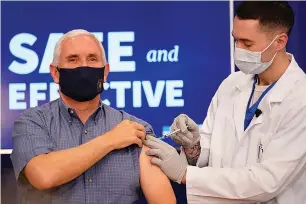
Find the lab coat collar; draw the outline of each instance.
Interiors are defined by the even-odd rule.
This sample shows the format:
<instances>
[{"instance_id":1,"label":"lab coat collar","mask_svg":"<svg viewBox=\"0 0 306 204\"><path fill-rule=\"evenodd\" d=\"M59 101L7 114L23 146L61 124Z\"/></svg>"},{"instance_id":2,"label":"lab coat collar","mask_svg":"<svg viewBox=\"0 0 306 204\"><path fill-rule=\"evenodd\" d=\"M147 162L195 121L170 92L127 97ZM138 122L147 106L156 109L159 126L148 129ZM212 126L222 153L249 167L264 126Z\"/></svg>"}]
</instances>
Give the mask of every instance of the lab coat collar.
<instances>
[{"instance_id":1,"label":"lab coat collar","mask_svg":"<svg viewBox=\"0 0 306 204\"><path fill-rule=\"evenodd\" d=\"M277 82L273 88L271 89L270 94L267 95L267 99L270 103L275 102L281 102L286 96L290 91L296 82L302 78L305 74L304 72L299 66L295 60L294 56L292 54L288 53L287 53L291 59L291 61L288 67L285 72ZM236 86L239 91L243 91L249 89L252 84L254 79L254 75L247 74L243 74L246 76L243 79L237 82Z\"/></svg>"},{"instance_id":2,"label":"lab coat collar","mask_svg":"<svg viewBox=\"0 0 306 204\"><path fill-rule=\"evenodd\" d=\"M275 85L271 90L271 94L267 95L267 99L270 103L275 102L281 102L291 91L296 82L303 78L305 75L304 71L301 69L295 60L293 55L288 53L291 59L291 64L290 62L289 66L285 72Z\"/></svg>"},{"instance_id":3,"label":"lab coat collar","mask_svg":"<svg viewBox=\"0 0 306 204\"><path fill-rule=\"evenodd\" d=\"M283 99L289 94L293 87L296 82L305 76L305 74L295 61L293 55L289 54L291 58L291 62L285 72L270 91L267 95L267 100L263 100L260 105L261 109L266 113L267 111L271 111L272 106L270 105L273 103L282 102ZM245 73L245 77L241 77L237 83L236 86L240 93L236 96L234 104L234 119L237 132L237 138L239 142L251 127L257 124L261 124L264 119L262 115L252 121L248 128L244 132L243 122L247 105L247 102L249 98L254 80L254 75L246 75Z\"/></svg>"}]
</instances>

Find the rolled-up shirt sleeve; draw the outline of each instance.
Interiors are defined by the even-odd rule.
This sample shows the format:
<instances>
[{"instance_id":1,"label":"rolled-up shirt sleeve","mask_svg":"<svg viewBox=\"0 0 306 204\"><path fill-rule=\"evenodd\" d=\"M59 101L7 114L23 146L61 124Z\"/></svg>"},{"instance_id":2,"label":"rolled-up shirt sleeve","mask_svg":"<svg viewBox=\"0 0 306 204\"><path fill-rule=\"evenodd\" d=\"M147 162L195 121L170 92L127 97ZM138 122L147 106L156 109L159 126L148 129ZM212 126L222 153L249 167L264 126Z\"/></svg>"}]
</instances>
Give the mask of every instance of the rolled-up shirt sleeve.
<instances>
[{"instance_id":1,"label":"rolled-up shirt sleeve","mask_svg":"<svg viewBox=\"0 0 306 204\"><path fill-rule=\"evenodd\" d=\"M138 123L144 126L147 136L148 135L156 136L152 126L147 122L141 119L131 115L123 111L120 112L123 114L123 120L130 120L134 122Z\"/></svg>"},{"instance_id":2,"label":"rolled-up shirt sleeve","mask_svg":"<svg viewBox=\"0 0 306 204\"><path fill-rule=\"evenodd\" d=\"M17 179L24 168L29 161L36 156L42 154L48 153L54 151L55 147L55 143L52 140L49 135L42 116L37 109L28 109L17 119L16 119L14 123L12 136L13 142L13 150L11 156L11 158L16 178Z\"/></svg>"}]
</instances>

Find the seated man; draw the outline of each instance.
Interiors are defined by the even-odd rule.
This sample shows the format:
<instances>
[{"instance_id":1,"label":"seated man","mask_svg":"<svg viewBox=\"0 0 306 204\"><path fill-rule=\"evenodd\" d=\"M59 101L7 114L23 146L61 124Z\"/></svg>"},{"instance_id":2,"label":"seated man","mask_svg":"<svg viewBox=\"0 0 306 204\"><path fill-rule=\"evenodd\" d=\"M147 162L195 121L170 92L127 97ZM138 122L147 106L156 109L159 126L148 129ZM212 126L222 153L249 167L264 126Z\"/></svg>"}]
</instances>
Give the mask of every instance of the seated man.
<instances>
[{"instance_id":1,"label":"seated man","mask_svg":"<svg viewBox=\"0 0 306 204\"><path fill-rule=\"evenodd\" d=\"M55 83L59 83L60 91L60 98L44 105L26 110L14 123L13 138L14 148L11 157L17 180L20 194L19 203L40 204L70 204L101 203L129 204L137 202L139 198L140 187L149 203L168 204L176 202L173 190L168 179L157 166L151 165L150 159L141 149L146 134L154 134L151 126L145 122L124 112L110 108L101 102L100 94L103 90L103 84L106 80L109 72L109 66L106 61L104 49L95 36L84 30L74 30L67 33L60 39L55 48L53 61L49 69Z\"/></svg>"}]
</instances>

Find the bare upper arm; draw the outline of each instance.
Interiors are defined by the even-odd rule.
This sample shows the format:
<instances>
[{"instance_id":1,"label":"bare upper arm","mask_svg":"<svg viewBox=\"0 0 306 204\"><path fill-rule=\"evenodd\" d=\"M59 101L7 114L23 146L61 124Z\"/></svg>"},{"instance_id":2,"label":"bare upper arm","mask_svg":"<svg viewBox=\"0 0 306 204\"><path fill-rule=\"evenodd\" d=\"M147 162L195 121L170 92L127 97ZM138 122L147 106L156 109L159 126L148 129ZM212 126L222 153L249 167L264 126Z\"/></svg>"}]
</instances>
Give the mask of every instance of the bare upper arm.
<instances>
[{"instance_id":1,"label":"bare upper arm","mask_svg":"<svg viewBox=\"0 0 306 204\"><path fill-rule=\"evenodd\" d=\"M158 166L154 165L150 162L152 157L145 155L145 151L149 149L148 147L144 146L143 147L140 156L139 160L140 166L140 181L142 190L147 200L150 204L156 203L161 204L165 203L166 204L176 203L176 199L170 182L168 178L162 171Z\"/></svg>"}]
</instances>

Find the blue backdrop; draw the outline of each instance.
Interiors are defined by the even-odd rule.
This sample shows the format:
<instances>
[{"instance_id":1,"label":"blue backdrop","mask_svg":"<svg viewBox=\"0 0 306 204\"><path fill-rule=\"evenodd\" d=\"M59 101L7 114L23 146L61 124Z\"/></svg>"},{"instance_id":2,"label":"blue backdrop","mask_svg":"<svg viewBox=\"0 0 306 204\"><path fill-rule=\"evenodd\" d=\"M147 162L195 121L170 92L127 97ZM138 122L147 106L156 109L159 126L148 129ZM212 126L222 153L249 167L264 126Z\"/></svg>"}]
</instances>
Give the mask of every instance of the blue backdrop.
<instances>
[{"instance_id":1,"label":"blue backdrop","mask_svg":"<svg viewBox=\"0 0 306 204\"><path fill-rule=\"evenodd\" d=\"M1 42L1 150L11 150L12 146L11 136L13 121L27 108L45 103L58 97L57 87L53 82L49 72L49 64L52 59L53 49L57 40L67 31L80 28L94 33L104 45L111 70L106 88L102 95L104 102L115 108L124 110L151 123L157 136L167 133L174 117L181 113L186 113L200 125L206 115L207 108L214 93L223 79L231 73L230 48L230 2L223 2L2 2L1 7L2 27ZM296 13L295 26L289 40L288 51L294 54L298 63L305 71L306 65L306 43L303 37L306 30L306 2L290 2ZM7 195L8 199L3 203L13 203L14 195L9 195L16 189L8 187L8 183L14 182L11 170L11 165L8 157L3 157L2 166L9 168L2 180L5 184L2 195ZM173 185L180 202L186 203L184 186ZM234 8L239 3L235 1Z\"/></svg>"},{"instance_id":2,"label":"blue backdrop","mask_svg":"<svg viewBox=\"0 0 306 204\"><path fill-rule=\"evenodd\" d=\"M24 109L45 103L57 97L56 89L49 74L49 68L55 43L62 34L72 29L82 28L95 33L103 43L111 67L111 71L105 91L102 96L113 108L122 109L147 121L153 126L157 135L165 134L174 117L181 113L187 113L201 125L210 101L219 84L230 72L230 49L229 2L93 2L3 2L2 9L3 20L2 47L2 129L2 149L12 149L11 134L13 121Z\"/></svg>"}]
</instances>

